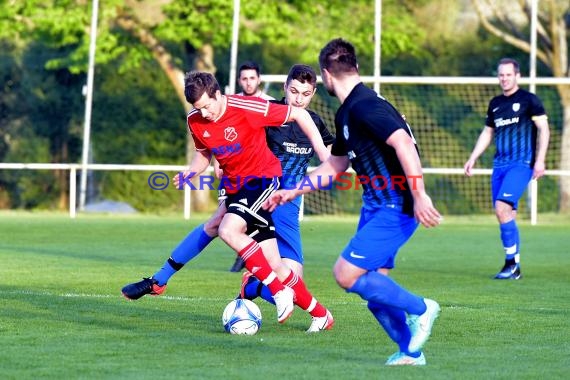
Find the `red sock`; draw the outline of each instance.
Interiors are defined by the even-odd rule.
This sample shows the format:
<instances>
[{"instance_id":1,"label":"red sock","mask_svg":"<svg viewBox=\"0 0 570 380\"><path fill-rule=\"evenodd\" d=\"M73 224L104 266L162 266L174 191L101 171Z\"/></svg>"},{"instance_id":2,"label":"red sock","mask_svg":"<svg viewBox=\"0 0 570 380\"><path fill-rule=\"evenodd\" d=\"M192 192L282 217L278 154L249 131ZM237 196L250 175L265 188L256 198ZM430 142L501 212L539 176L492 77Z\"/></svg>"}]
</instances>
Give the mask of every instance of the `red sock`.
<instances>
[{"instance_id":1,"label":"red sock","mask_svg":"<svg viewBox=\"0 0 570 380\"><path fill-rule=\"evenodd\" d=\"M326 314L326 308L319 303L312 295L308 290L302 279L296 275L292 270L289 275L283 282L284 285L289 287L293 289L295 293L296 298L295 303L304 310L308 311L312 317L324 317Z\"/></svg>"},{"instance_id":2,"label":"red sock","mask_svg":"<svg viewBox=\"0 0 570 380\"><path fill-rule=\"evenodd\" d=\"M278 292L284 289L283 285L278 279L275 272L272 270L270 265L265 257L261 248L256 241L253 241L240 251L238 253L245 263L245 267L268 287L271 293L274 295Z\"/></svg>"}]
</instances>

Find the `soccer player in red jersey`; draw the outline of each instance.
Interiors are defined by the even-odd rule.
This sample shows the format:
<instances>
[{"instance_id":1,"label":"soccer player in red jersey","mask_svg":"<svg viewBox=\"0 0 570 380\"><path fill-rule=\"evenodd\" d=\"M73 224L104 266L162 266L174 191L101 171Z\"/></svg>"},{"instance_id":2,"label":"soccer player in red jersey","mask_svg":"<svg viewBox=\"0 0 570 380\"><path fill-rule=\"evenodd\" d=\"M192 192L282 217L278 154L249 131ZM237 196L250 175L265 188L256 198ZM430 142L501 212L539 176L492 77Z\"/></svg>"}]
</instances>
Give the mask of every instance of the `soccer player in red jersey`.
<instances>
[{"instance_id":1,"label":"soccer player in red jersey","mask_svg":"<svg viewBox=\"0 0 570 380\"><path fill-rule=\"evenodd\" d=\"M277 127L289 121L295 121L311 141L316 153L323 162L330 154L323 142L319 132L308 112L304 109L270 102L256 97L226 96L221 94L219 85L211 73L191 72L185 76L185 97L195 108L188 114L187 123L196 146L196 152L188 170L174 177L174 183L179 189L191 178L197 176L208 168L211 158L215 157L224 173L221 183L227 194L225 202L221 203L216 215L222 216L217 232L221 239L238 253L244 260L247 268L268 287L274 296L279 322L284 322L293 312L293 297L298 306L310 313L313 318L313 324L324 325L326 330L331 327L333 322L330 312L315 299L307 289L303 281L281 261L278 251L270 212L263 209L260 205L279 188L279 178L282 174L280 162L267 147L264 127L269 126ZM125 286L122 291L128 299L137 299L146 294L161 294L166 286L154 278L147 278L140 282ZM203 247L216 236L208 236L202 227L196 243ZM171 257L165 264L175 271L180 269L184 263L177 262ZM325 319L331 323L322 324L320 319Z\"/></svg>"},{"instance_id":2,"label":"soccer player in red jersey","mask_svg":"<svg viewBox=\"0 0 570 380\"><path fill-rule=\"evenodd\" d=\"M238 70L238 82L242 90L236 95L249 96L253 96L268 100L273 100L275 99L260 89L261 81L261 71L259 65L253 61L246 61L241 64ZM240 272L244 267L243 259L238 254L230 270L232 272ZM214 159L214 169L217 173L220 171L219 164Z\"/></svg>"}]
</instances>

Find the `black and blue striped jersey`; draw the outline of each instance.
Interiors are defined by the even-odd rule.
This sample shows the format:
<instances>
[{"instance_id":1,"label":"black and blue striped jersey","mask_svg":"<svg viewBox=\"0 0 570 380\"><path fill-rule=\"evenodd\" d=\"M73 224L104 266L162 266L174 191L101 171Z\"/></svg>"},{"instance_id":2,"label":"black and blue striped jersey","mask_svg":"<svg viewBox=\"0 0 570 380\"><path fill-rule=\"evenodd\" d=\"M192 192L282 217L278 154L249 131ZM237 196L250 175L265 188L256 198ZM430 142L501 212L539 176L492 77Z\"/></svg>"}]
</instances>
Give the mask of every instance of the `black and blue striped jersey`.
<instances>
[{"instance_id":1,"label":"black and blue striped jersey","mask_svg":"<svg viewBox=\"0 0 570 380\"><path fill-rule=\"evenodd\" d=\"M533 166L535 161L537 129L532 119L538 116L545 116L546 113L541 101L537 96L523 89L519 89L510 96L501 95L494 97L490 102L488 107L485 125L494 129L494 138L496 150L494 157L494 166L497 167L506 165L512 163L522 163L526 165Z\"/></svg>"},{"instance_id":2,"label":"black and blue striped jersey","mask_svg":"<svg viewBox=\"0 0 570 380\"><path fill-rule=\"evenodd\" d=\"M314 150L309 139L295 121L283 125L279 128L266 128L266 137L269 148L280 161L283 173L282 188L293 188L305 175L311 159L314 155ZM335 140L327 128L323 120L313 111L307 110L317 127L323 139L325 146L331 145ZM285 99L278 101L271 101L275 103L285 104Z\"/></svg>"},{"instance_id":3,"label":"black and blue striped jersey","mask_svg":"<svg viewBox=\"0 0 570 380\"><path fill-rule=\"evenodd\" d=\"M362 185L363 191L362 199L365 206L373 208L382 207L389 207L398 209L407 214L413 215L413 201L403 169L394 149L385 142L397 129L403 129L413 138L411 130L404 118L392 104L371 89L360 83L354 88L338 110L335 117L336 135L336 141L332 148L332 154L338 156L347 155L356 174L370 180Z\"/></svg>"}]
</instances>

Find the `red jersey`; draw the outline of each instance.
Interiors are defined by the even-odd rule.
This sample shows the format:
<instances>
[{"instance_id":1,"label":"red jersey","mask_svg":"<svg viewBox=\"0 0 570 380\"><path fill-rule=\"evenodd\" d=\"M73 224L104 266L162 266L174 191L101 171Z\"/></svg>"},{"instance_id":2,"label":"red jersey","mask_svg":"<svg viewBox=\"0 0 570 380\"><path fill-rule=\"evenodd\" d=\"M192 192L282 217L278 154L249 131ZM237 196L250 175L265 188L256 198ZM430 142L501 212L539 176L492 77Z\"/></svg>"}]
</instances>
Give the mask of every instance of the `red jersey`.
<instances>
[{"instance_id":1,"label":"red jersey","mask_svg":"<svg viewBox=\"0 0 570 380\"><path fill-rule=\"evenodd\" d=\"M218 162L231 186L225 186L227 193L235 193L247 181L253 178L269 178L283 175L280 162L267 146L265 131L265 126L281 126L288 120L291 110L289 106L274 103L255 97L230 95L226 96L227 102L226 110L213 122L203 118L198 110L192 110L187 117L187 124L198 151L207 150L213 154Z\"/></svg>"}]
</instances>

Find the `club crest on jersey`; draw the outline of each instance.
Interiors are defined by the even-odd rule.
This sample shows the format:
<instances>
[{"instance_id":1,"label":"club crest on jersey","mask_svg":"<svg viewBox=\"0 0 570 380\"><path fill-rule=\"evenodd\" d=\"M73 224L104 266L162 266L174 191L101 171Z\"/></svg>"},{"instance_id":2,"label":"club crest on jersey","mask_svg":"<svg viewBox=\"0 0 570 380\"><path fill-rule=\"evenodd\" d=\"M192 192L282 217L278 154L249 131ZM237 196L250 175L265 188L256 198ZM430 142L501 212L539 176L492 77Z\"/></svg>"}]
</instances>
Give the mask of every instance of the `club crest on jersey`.
<instances>
[{"instance_id":1,"label":"club crest on jersey","mask_svg":"<svg viewBox=\"0 0 570 380\"><path fill-rule=\"evenodd\" d=\"M513 103L512 108L514 112L516 112L520 110L520 103Z\"/></svg>"},{"instance_id":2,"label":"club crest on jersey","mask_svg":"<svg viewBox=\"0 0 570 380\"><path fill-rule=\"evenodd\" d=\"M238 136L237 132L236 132L234 127L229 127L224 130L224 136L226 140L230 141L230 142L235 140Z\"/></svg>"},{"instance_id":3,"label":"club crest on jersey","mask_svg":"<svg viewBox=\"0 0 570 380\"><path fill-rule=\"evenodd\" d=\"M343 133L345 140L348 140L349 136L348 125L344 125L343 129Z\"/></svg>"}]
</instances>

